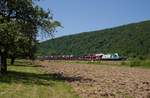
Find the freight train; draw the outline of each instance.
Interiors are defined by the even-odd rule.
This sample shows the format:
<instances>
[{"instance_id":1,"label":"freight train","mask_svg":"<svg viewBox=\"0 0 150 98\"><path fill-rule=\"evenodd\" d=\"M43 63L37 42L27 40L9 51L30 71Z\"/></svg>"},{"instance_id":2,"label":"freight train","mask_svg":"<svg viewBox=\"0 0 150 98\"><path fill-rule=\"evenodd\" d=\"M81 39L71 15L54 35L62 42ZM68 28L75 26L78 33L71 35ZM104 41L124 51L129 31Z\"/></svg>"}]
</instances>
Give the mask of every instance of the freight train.
<instances>
[{"instance_id":1,"label":"freight train","mask_svg":"<svg viewBox=\"0 0 150 98\"><path fill-rule=\"evenodd\" d=\"M101 53L99 54L92 54L80 56L68 55L56 55L42 56L38 56L37 58L41 60L84 60L91 61L106 60L122 60L127 59L118 55L120 54L116 53L106 54Z\"/></svg>"}]
</instances>

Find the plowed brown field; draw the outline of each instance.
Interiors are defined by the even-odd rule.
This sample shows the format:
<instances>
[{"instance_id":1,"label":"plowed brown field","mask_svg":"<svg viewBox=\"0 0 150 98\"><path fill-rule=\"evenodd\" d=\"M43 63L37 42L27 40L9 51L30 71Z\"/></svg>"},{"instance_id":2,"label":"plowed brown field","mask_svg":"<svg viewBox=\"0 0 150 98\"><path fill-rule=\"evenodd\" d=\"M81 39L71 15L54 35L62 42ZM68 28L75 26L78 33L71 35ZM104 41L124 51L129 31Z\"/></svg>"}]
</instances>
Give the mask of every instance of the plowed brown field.
<instances>
[{"instance_id":1,"label":"plowed brown field","mask_svg":"<svg viewBox=\"0 0 150 98\"><path fill-rule=\"evenodd\" d=\"M102 65L82 64L77 64L55 61L47 62L49 61L45 61L41 63L45 70L47 70L50 74L54 74L57 78L67 81L73 88L81 98L150 98L150 69L142 69L138 68L122 67L112 66Z\"/></svg>"}]
</instances>

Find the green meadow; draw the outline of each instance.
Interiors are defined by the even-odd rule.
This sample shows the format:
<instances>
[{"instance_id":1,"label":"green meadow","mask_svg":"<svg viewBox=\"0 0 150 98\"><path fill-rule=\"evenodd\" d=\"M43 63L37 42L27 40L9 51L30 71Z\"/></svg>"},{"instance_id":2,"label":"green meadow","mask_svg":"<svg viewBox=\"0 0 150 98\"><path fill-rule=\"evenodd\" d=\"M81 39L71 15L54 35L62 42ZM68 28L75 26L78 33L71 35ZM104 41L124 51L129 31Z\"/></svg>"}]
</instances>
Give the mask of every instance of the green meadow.
<instances>
[{"instance_id":1,"label":"green meadow","mask_svg":"<svg viewBox=\"0 0 150 98\"><path fill-rule=\"evenodd\" d=\"M64 81L58 79L54 76L47 73L43 70L41 69L39 65L33 65L32 63L28 61L23 61L19 60L13 65L9 65L8 68L8 73L5 75L0 75L0 98L79 98L75 93L71 87Z\"/></svg>"}]
</instances>

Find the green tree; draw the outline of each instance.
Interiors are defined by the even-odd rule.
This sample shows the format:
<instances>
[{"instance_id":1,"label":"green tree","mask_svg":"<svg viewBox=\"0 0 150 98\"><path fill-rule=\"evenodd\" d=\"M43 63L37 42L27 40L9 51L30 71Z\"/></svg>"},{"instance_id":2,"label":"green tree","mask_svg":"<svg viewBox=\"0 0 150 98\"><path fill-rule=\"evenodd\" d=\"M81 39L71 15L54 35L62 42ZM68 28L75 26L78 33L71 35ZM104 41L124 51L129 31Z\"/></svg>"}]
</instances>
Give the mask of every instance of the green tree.
<instances>
[{"instance_id":1,"label":"green tree","mask_svg":"<svg viewBox=\"0 0 150 98\"><path fill-rule=\"evenodd\" d=\"M55 30L56 27L61 25L60 24L60 23L56 21L53 20L52 14L48 11L43 10L43 9L36 5L34 0L1 0L0 3L0 46L0 52L2 64L1 63L0 70L3 74L4 73L7 71L7 60L8 56L15 58L16 52L19 55L26 53L28 54L25 56L29 56L30 60L31 59L33 58L34 48L35 50L36 37L38 33L38 30L42 31L41 33L46 35L52 35Z\"/></svg>"}]
</instances>

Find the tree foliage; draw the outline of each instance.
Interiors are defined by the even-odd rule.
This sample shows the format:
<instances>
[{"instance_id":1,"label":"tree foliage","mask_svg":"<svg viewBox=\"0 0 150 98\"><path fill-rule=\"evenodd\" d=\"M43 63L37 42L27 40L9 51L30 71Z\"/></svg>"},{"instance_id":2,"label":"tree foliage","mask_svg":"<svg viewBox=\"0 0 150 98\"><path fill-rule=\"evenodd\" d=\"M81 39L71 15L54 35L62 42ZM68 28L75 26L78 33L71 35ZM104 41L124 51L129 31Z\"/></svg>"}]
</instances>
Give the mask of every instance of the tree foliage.
<instances>
[{"instance_id":1,"label":"tree foliage","mask_svg":"<svg viewBox=\"0 0 150 98\"><path fill-rule=\"evenodd\" d=\"M7 67L6 60L8 57L16 58L17 57L28 57L31 59L33 59L33 54L35 50L36 41L36 37L38 33L38 30L42 31L41 33L43 34L50 35L54 32L56 27L61 25L60 24L60 23L56 21L53 20L53 17L50 11L46 11L44 10L35 3L37 0L1 0L0 3L0 54L2 58L2 64L0 67L1 71L6 71Z\"/></svg>"}]
</instances>

